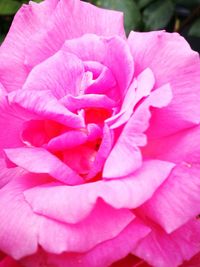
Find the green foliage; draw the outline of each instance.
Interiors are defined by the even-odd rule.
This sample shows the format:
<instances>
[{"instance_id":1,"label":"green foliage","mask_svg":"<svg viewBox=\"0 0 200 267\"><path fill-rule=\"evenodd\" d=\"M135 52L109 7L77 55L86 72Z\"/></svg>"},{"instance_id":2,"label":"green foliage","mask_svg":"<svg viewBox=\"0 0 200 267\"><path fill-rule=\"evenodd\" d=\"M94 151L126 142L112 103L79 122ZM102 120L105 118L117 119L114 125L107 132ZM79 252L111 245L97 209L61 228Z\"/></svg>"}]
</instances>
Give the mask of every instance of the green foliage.
<instances>
[{"instance_id":1,"label":"green foliage","mask_svg":"<svg viewBox=\"0 0 200 267\"><path fill-rule=\"evenodd\" d=\"M143 15L143 19L145 26L145 30L155 30L164 28L169 22L173 15L174 11L174 7L175 7L172 1L171 0L161 1L163 0L158 0L153 2L144 9Z\"/></svg>"},{"instance_id":2,"label":"green foliage","mask_svg":"<svg viewBox=\"0 0 200 267\"><path fill-rule=\"evenodd\" d=\"M11 15L15 14L21 5L22 4L18 1L12 0L0 0L0 15Z\"/></svg>"},{"instance_id":3,"label":"green foliage","mask_svg":"<svg viewBox=\"0 0 200 267\"><path fill-rule=\"evenodd\" d=\"M132 30L136 30L140 28L141 22L141 14L138 5L132 0L95 0L92 3L100 7L116 10L124 12L125 16L124 21L126 32L128 33Z\"/></svg>"},{"instance_id":4,"label":"green foliage","mask_svg":"<svg viewBox=\"0 0 200 267\"><path fill-rule=\"evenodd\" d=\"M189 35L193 36L200 37L200 18L198 18L193 24L191 27L189 31Z\"/></svg>"}]
</instances>

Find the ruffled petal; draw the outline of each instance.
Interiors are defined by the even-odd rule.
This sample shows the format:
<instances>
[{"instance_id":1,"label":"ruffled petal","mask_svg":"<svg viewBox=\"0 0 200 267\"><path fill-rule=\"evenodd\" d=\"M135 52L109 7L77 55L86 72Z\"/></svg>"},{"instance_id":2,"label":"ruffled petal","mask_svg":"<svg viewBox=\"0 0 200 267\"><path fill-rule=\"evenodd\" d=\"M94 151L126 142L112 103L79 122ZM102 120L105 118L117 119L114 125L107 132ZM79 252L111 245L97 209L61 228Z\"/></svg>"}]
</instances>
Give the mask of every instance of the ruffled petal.
<instances>
[{"instance_id":1,"label":"ruffled petal","mask_svg":"<svg viewBox=\"0 0 200 267\"><path fill-rule=\"evenodd\" d=\"M139 106L124 127L121 134L118 139L114 147L108 157L105 163L103 171L103 178L117 178L126 176L132 173L142 165L142 156L140 151L139 146L144 146L146 143L146 136L142 133L149 127L149 120L151 116L150 110L150 106L162 108L169 104L172 98L170 86L166 85L154 91L150 94L149 98L145 99L143 103ZM123 161L121 160L123 157Z\"/></svg>"},{"instance_id":2,"label":"ruffled petal","mask_svg":"<svg viewBox=\"0 0 200 267\"><path fill-rule=\"evenodd\" d=\"M51 91L54 96L59 99L69 94L74 95L78 95L81 90L81 82L83 77L84 71L84 67L82 62L74 55L60 51L40 64L34 67L30 73L22 89L31 91L34 90L40 91L43 90L47 90Z\"/></svg>"},{"instance_id":3,"label":"ruffled petal","mask_svg":"<svg viewBox=\"0 0 200 267\"><path fill-rule=\"evenodd\" d=\"M51 92L46 90L42 91L26 90L21 90L10 93L8 96L8 99L11 106L17 109L25 109L26 112L32 114L35 118L39 119L43 118L44 119L54 120L72 128L81 128L85 126L84 119L79 115L73 113L68 110L55 98Z\"/></svg>"},{"instance_id":4,"label":"ruffled petal","mask_svg":"<svg viewBox=\"0 0 200 267\"><path fill-rule=\"evenodd\" d=\"M139 170L127 178L119 180L101 181L75 186L61 186L50 184L44 187L41 186L33 188L24 192L25 198L36 213L40 214L68 223L76 223L84 219L92 210L98 198L102 198L107 203L116 209L125 208L135 208L139 206L152 196L156 190L168 176L174 166L174 165L168 162L156 161L146 161Z\"/></svg>"},{"instance_id":5,"label":"ruffled petal","mask_svg":"<svg viewBox=\"0 0 200 267\"><path fill-rule=\"evenodd\" d=\"M133 250L133 254L147 261L150 265L158 267L162 266L163 267L176 267L183 263L183 261L188 260L192 257L199 252L200 230L200 222L197 220L192 220L185 225L181 227L177 230L169 235L165 233L165 232L158 228L153 230L149 235L139 242L138 246Z\"/></svg>"},{"instance_id":6,"label":"ruffled petal","mask_svg":"<svg viewBox=\"0 0 200 267\"><path fill-rule=\"evenodd\" d=\"M129 48L127 44L124 40L117 36L106 38L100 37L96 35L92 34L86 34L79 38L66 41L62 49L67 52L72 53L76 55L84 61L96 61L101 63L107 67L111 70L118 84L120 91L119 93L123 96L128 88L133 77L134 67L133 57L130 52Z\"/></svg>"},{"instance_id":7,"label":"ruffled petal","mask_svg":"<svg viewBox=\"0 0 200 267\"><path fill-rule=\"evenodd\" d=\"M159 224L169 233L177 229L200 213L200 208L199 204L200 200L200 171L199 164L191 164L183 163L182 165L175 167L168 179L164 182L158 190L149 201L148 201L140 208L140 212L144 214L149 218Z\"/></svg>"},{"instance_id":8,"label":"ruffled petal","mask_svg":"<svg viewBox=\"0 0 200 267\"><path fill-rule=\"evenodd\" d=\"M21 261L25 267L38 267L42 264L47 265L54 265L58 267L64 267L62 266L73 267L97 267L108 266L119 259L126 256L136 245L139 240L143 238L149 233L150 229L146 226L138 219L134 219L132 222L115 237L100 244L99 244L91 250L83 254L79 253L73 254L68 253L64 253L61 255L50 254L46 254L44 251L40 251L35 255L26 258ZM123 267L128 265L118 265ZM147 267L146 265L141 267Z\"/></svg>"},{"instance_id":9,"label":"ruffled petal","mask_svg":"<svg viewBox=\"0 0 200 267\"><path fill-rule=\"evenodd\" d=\"M152 119L151 120L151 126L148 132L150 138L156 138L161 136L165 136L178 131L189 127L200 122L200 117L199 100L200 96L199 92L200 74L200 62L198 53L192 51L188 43L181 36L176 33L166 33L162 31L157 32L143 33L132 32L129 37L128 40L136 65L136 74L148 67L150 67L155 75L156 87L169 82L173 93L173 99L169 106L161 110L154 110Z\"/></svg>"},{"instance_id":10,"label":"ruffled petal","mask_svg":"<svg viewBox=\"0 0 200 267\"><path fill-rule=\"evenodd\" d=\"M29 66L34 66L59 50L65 40L72 39L79 37L86 33L93 33L102 36L107 36L118 35L125 39L125 34L123 26L123 14L120 12L102 9L96 7L88 3L82 1L76 0L62 0L58 1L52 16L45 24L38 33L33 36L30 40L30 44L28 50L26 59ZM31 55L37 55L37 57L31 57Z\"/></svg>"},{"instance_id":11,"label":"ruffled petal","mask_svg":"<svg viewBox=\"0 0 200 267\"><path fill-rule=\"evenodd\" d=\"M163 160L171 161L178 164L179 163L184 162L189 165L193 163L200 163L200 126L196 126L166 137L160 138L161 139L150 140L147 144L142 150L143 156L149 158L155 158Z\"/></svg>"},{"instance_id":12,"label":"ruffled petal","mask_svg":"<svg viewBox=\"0 0 200 267\"><path fill-rule=\"evenodd\" d=\"M62 182L70 185L79 184L83 183L83 179L75 172L60 160L46 150L42 148L38 148L24 147L25 148L6 149L5 152L8 158L14 163L30 172L35 173L43 173L48 174Z\"/></svg>"}]
</instances>

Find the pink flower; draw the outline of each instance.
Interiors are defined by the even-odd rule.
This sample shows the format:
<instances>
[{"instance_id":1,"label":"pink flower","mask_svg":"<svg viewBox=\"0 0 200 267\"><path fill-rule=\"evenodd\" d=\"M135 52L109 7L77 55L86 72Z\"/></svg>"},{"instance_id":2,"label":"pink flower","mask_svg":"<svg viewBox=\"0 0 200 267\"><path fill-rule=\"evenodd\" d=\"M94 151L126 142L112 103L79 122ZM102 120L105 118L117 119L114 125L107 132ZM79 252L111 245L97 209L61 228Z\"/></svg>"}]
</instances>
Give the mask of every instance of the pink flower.
<instances>
[{"instance_id":1,"label":"pink flower","mask_svg":"<svg viewBox=\"0 0 200 267\"><path fill-rule=\"evenodd\" d=\"M0 250L25 267L53 266L58 267L93 267L120 266L124 265L166 267L188 266L186 262L200 252L200 221L197 217L200 212L200 87L200 63L198 54L190 49L186 41L176 33L167 33L163 31L144 33L131 32L127 40L124 33L121 13L100 9L78 0L47 0L39 4L31 3L22 7L17 14L6 39L0 49L0 190Z\"/></svg>"}]
</instances>

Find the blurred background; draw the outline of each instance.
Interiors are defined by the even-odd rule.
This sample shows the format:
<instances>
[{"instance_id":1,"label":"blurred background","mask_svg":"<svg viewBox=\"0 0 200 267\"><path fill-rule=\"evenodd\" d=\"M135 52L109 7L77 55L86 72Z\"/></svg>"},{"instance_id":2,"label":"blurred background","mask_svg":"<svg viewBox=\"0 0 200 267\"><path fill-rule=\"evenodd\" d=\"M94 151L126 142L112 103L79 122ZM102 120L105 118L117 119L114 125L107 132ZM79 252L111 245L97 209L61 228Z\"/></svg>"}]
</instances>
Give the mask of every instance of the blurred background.
<instances>
[{"instance_id":1,"label":"blurred background","mask_svg":"<svg viewBox=\"0 0 200 267\"><path fill-rule=\"evenodd\" d=\"M130 30L143 31L148 31L152 30L165 29L170 32L178 32L187 39L193 49L200 52L200 0L88 0L84 2L89 2L100 7L101 7L123 11L125 15L125 27L127 36ZM28 0L0 0L0 44L5 37L12 22L14 15L23 3L28 3ZM33 0L36 2L41 2L41 0Z\"/></svg>"}]
</instances>

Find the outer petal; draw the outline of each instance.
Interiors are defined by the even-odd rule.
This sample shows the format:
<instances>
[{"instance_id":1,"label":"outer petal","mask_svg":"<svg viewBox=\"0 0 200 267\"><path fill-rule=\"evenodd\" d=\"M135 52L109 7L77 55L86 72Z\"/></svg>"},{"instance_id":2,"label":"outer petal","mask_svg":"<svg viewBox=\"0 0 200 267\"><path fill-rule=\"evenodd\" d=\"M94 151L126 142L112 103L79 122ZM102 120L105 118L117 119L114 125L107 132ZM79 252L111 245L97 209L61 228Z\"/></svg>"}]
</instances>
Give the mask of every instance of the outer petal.
<instances>
[{"instance_id":1,"label":"outer petal","mask_svg":"<svg viewBox=\"0 0 200 267\"><path fill-rule=\"evenodd\" d=\"M48 0L38 4L32 2L28 5L23 5L16 15L9 33L0 50L0 79L8 91L19 89L23 84L29 71L27 65L29 66L29 70L33 66L37 64L56 52L61 47L65 40L81 36L85 33L94 33L107 36L115 34L125 37L123 26L123 17L122 13L118 12L101 9L78 0L63 0L59 1L55 0ZM88 20L84 20L86 16Z\"/></svg>"},{"instance_id":2,"label":"outer petal","mask_svg":"<svg viewBox=\"0 0 200 267\"><path fill-rule=\"evenodd\" d=\"M0 250L11 256L16 259L35 253L37 249L37 233L38 223L37 216L33 214L33 213L29 205L25 202L22 194L21 193L24 189L40 184L46 180L46 177L42 176L38 176L31 174L27 174L24 176L18 176L18 180L16 180L11 183L7 184L4 188L1 189L0 198ZM22 182L19 181L22 179Z\"/></svg>"},{"instance_id":3,"label":"outer petal","mask_svg":"<svg viewBox=\"0 0 200 267\"><path fill-rule=\"evenodd\" d=\"M65 252L75 252L86 251L92 248L99 243L106 240L111 239L117 235L132 221L134 217L133 213L126 209L117 210L102 202L104 201L99 201L87 218L84 221L77 224L67 224L61 223L53 219L42 216L39 216L33 213L23 196L23 191L28 188L47 182L49 177L38 175L28 174L10 183L1 190L0 201L0 216L1 220L0 225L0 250L8 254L17 259L27 256L36 252L38 244L42 246L44 250L58 254ZM91 232L91 236L87 234ZM104 227L101 226L105 223Z\"/></svg>"},{"instance_id":4,"label":"outer petal","mask_svg":"<svg viewBox=\"0 0 200 267\"><path fill-rule=\"evenodd\" d=\"M104 242L98 245L90 251L86 253L82 254L75 254L65 253L61 255L57 255L51 254L46 255L45 252L40 252L23 260L22 261L25 267L38 267L42 264L46 265L50 264L54 265L58 267L95 267L110 266L110 264L127 255L136 245L139 240L144 237L149 233L150 229L146 226L139 220L135 219L118 235L114 238Z\"/></svg>"},{"instance_id":5,"label":"outer petal","mask_svg":"<svg viewBox=\"0 0 200 267\"><path fill-rule=\"evenodd\" d=\"M90 4L77 0L62 0L58 1L54 12L50 20L46 24L44 28L39 31L37 35L33 36L30 40L29 53L27 53L27 63L30 67L37 64L57 51L61 47L65 40L79 37L87 33L93 33L99 35L105 36L118 35L125 38L125 34L123 26L123 14L119 12L102 9L96 7ZM32 54L37 55L37 57L31 57Z\"/></svg>"},{"instance_id":6,"label":"outer petal","mask_svg":"<svg viewBox=\"0 0 200 267\"><path fill-rule=\"evenodd\" d=\"M30 73L22 89L29 90L47 90L51 91L54 96L59 99L63 97L68 94L77 95L81 90L81 81L83 77L84 69L83 63L74 55L60 51L54 55L35 67Z\"/></svg>"},{"instance_id":7,"label":"outer petal","mask_svg":"<svg viewBox=\"0 0 200 267\"><path fill-rule=\"evenodd\" d=\"M156 161L148 161L143 164L142 168L129 177L119 180L105 181L101 181L70 187L72 186L58 186L53 184L49 184L48 187L36 187L24 192L25 198L32 207L35 212L55 219L61 221L72 223L76 223L79 221L84 219L90 212L93 208L98 198L102 198L107 203L113 207L118 209L123 208L127 208L131 209L139 206L152 196L155 191L163 182L168 176L174 165L168 162Z\"/></svg>"},{"instance_id":8,"label":"outer petal","mask_svg":"<svg viewBox=\"0 0 200 267\"><path fill-rule=\"evenodd\" d=\"M177 229L185 223L196 216L200 213L200 193L200 171L199 164L189 165L186 163L181 166L176 166L169 177L158 190L151 199L144 204L140 209L140 212L144 214L151 219L158 223L169 233Z\"/></svg>"},{"instance_id":9,"label":"outer petal","mask_svg":"<svg viewBox=\"0 0 200 267\"><path fill-rule=\"evenodd\" d=\"M51 253L59 254L65 252L75 252L80 253L85 252L90 250L99 244L115 237L134 219L133 213L127 209L123 209L117 210L104 203L103 201L98 201L94 208L88 216L82 221L76 224L67 224L43 217L41 219L39 231L38 235L39 243L45 250Z\"/></svg>"},{"instance_id":10,"label":"outer petal","mask_svg":"<svg viewBox=\"0 0 200 267\"><path fill-rule=\"evenodd\" d=\"M199 106L200 92L199 88L200 80L200 62L198 53L192 51L186 41L176 33L155 32L145 33L140 33L132 32L129 37L128 41L136 64L136 74L141 72L145 68L150 67L155 75L156 85L157 87L169 82L173 92L173 99L170 105L162 110L155 110L153 113L153 117L151 121L151 126L149 130L149 137L156 137L170 134L200 122L200 111Z\"/></svg>"},{"instance_id":11,"label":"outer petal","mask_svg":"<svg viewBox=\"0 0 200 267\"><path fill-rule=\"evenodd\" d=\"M184 260L188 260L192 257L199 252L200 248L199 249L200 235L200 222L196 220L188 222L188 223L169 235L164 232L158 228L153 230L149 235L139 242L138 246L133 250L133 254L145 260L153 266L158 267L176 267L180 265Z\"/></svg>"},{"instance_id":12,"label":"outer petal","mask_svg":"<svg viewBox=\"0 0 200 267\"><path fill-rule=\"evenodd\" d=\"M162 138L153 140L149 140L148 144L143 148L142 147L142 152L145 157L152 158L156 158L164 160L171 161L178 163L184 162L189 164L194 163L200 163L200 126L196 126L169 136Z\"/></svg>"}]
</instances>

